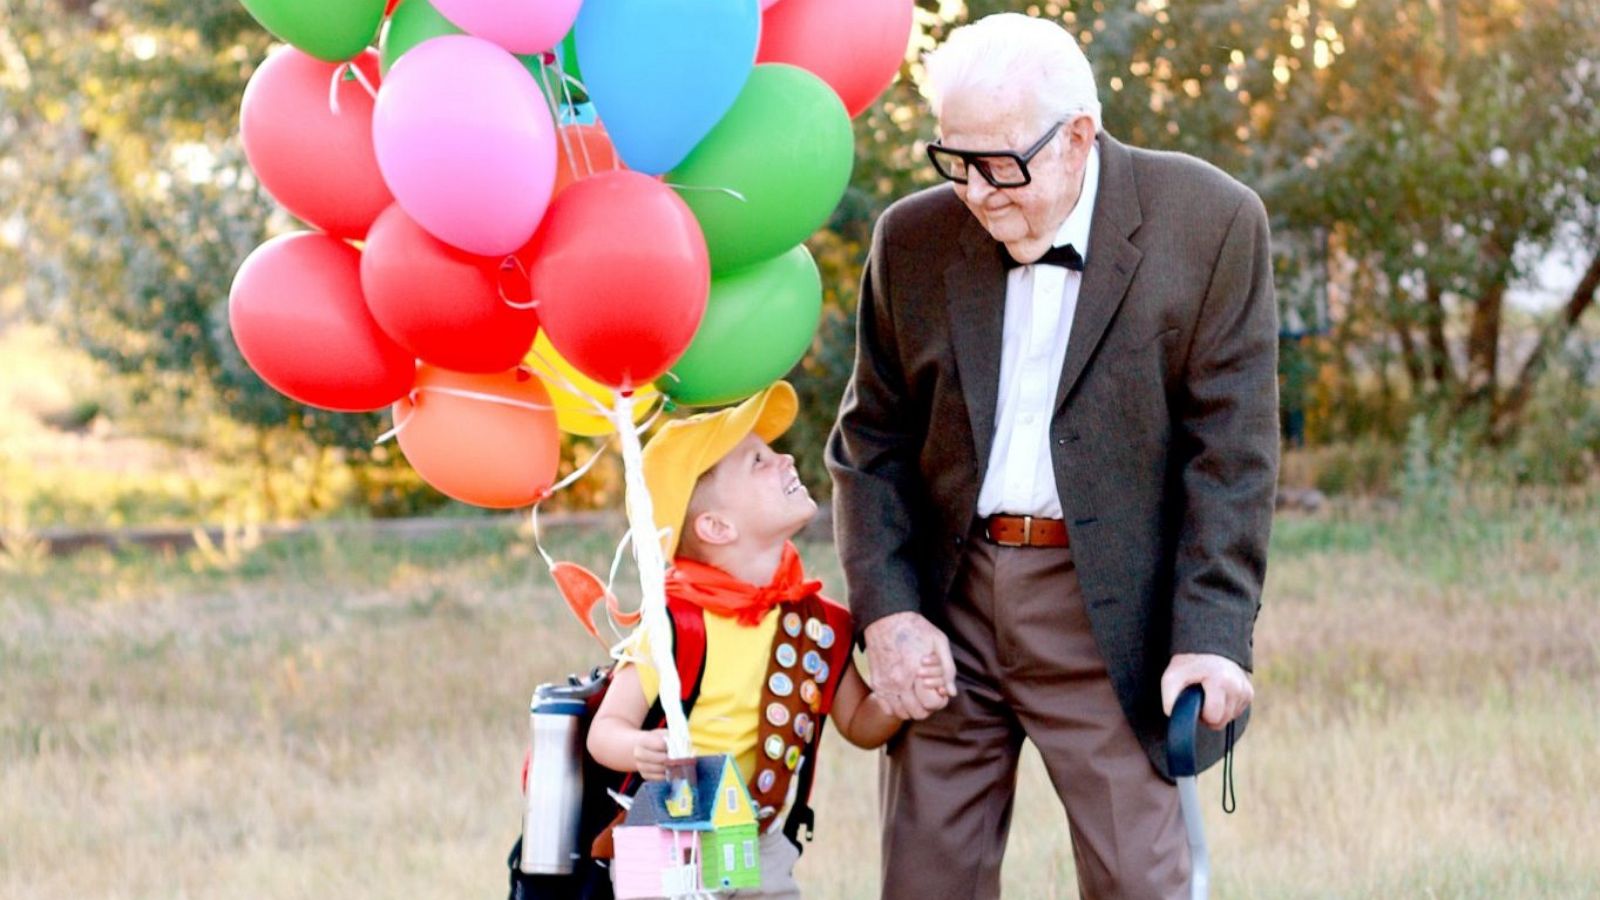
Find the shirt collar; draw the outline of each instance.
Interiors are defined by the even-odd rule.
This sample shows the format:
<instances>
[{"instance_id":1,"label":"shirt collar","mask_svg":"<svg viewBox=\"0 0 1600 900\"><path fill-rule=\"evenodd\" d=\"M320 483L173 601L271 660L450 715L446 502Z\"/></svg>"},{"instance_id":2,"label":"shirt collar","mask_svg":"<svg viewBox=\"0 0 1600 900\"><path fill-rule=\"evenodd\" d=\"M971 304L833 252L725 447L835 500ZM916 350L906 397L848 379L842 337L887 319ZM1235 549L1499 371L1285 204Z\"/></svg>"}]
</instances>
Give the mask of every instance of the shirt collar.
<instances>
[{"instance_id":1,"label":"shirt collar","mask_svg":"<svg viewBox=\"0 0 1600 900\"><path fill-rule=\"evenodd\" d=\"M1086 163L1082 188L1075 206L1058 230L1052 246L1062 246L1071 243L1084 258L1088 258L1090 231L1098 188L1100 164L1098 142L1093 142Z\"/></svg>"}]
</instances>

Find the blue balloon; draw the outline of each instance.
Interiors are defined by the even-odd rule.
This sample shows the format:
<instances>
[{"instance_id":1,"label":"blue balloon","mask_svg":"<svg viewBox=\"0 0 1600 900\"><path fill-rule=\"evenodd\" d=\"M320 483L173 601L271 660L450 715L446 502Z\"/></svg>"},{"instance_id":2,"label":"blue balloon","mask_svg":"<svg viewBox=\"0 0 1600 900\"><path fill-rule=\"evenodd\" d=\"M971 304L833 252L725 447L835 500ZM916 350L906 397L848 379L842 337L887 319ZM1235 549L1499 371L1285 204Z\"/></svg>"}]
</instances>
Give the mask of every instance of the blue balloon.
<instances>
[{"instance_id":1,"label":"blue balloon","mask_svg":"<svg viewBox=\"0 0 1600 900\"><path fill-rule=\"evenodd\" d=\"M761 19L759 0L585 0L575 26L578 54L588 92L622 161L632 170L658 176L677 166L732 106L755 64Z\"/></svg>"}]
</instances>

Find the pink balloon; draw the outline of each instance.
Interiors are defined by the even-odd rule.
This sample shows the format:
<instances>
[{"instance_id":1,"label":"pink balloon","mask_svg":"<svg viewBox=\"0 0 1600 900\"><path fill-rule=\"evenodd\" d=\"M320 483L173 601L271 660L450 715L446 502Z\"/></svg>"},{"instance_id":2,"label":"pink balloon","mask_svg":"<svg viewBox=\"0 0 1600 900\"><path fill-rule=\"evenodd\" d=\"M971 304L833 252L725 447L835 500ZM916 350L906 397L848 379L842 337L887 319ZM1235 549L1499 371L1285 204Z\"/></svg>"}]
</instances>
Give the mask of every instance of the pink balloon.
<instances>
[{"instance_id":1,"label":"pink balloon","mask_svg":"<svg viewBox=\"0 0 1600 900\"><path fill-rule=\"evenodd\" d=\"M393 66L379 95L372 124L380 171L401 207L431 234L450 245L483 256L504 256L523 246L534 233L549 202L555 179L556 155L554 125L544 98L528 71L507 51L485 40L464 34L432 38L411 49Z\"/></svg>"},{"instance_id":2,"label":"pink balloon","mask_svg":"<svg viewBox=\"0 0 1600 900\"><path fill-rule=\"evenodd\" d=\"M559 43L571 28L579 10L580 0L433 0L434 7L452 23L471 34L492 42L514 53L523 54L547 51Z\"/></svg>"}]
</instances>

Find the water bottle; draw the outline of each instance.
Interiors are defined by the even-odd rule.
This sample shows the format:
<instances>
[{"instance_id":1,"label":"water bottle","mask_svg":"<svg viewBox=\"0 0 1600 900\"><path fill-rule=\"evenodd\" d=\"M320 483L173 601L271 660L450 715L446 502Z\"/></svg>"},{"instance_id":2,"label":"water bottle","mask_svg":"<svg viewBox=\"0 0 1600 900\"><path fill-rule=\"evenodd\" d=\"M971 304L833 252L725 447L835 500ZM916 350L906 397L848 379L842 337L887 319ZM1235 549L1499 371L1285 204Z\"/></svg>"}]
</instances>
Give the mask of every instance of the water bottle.
<instances>
[{"instance_id":1,"label":"water bottle","mask_svg":"<svg viewBox=\"0 0 1600 900\"><path fill-rule=\"evenodd\" d=\"M580 740L580 724L587 708L580 692L567 685L541 685L535 692L530 703L531 757L526 788L520 870L527 875L571 874L578 855L577 842L581 816L583 751Z\"/></svg>"}]
</instances>

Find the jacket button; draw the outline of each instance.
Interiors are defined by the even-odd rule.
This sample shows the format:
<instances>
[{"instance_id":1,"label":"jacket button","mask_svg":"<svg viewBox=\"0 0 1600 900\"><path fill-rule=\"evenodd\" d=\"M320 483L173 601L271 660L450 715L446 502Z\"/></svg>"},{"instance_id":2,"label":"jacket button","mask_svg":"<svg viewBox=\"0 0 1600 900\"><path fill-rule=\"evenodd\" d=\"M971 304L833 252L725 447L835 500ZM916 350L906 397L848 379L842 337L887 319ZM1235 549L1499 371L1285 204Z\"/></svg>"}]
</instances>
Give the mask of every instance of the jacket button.
<instances>
[{"instance_id":1,"label":"jacket button","mask_svg":"<svg viewBox=\"0 0 1600 900\"><path fill-rule=\"evenodd\" d=\"M953 538L954 545L959 547L963 544L964 540L963 536L959 535L955 535Z\"/></svg>"}]
</instances>

